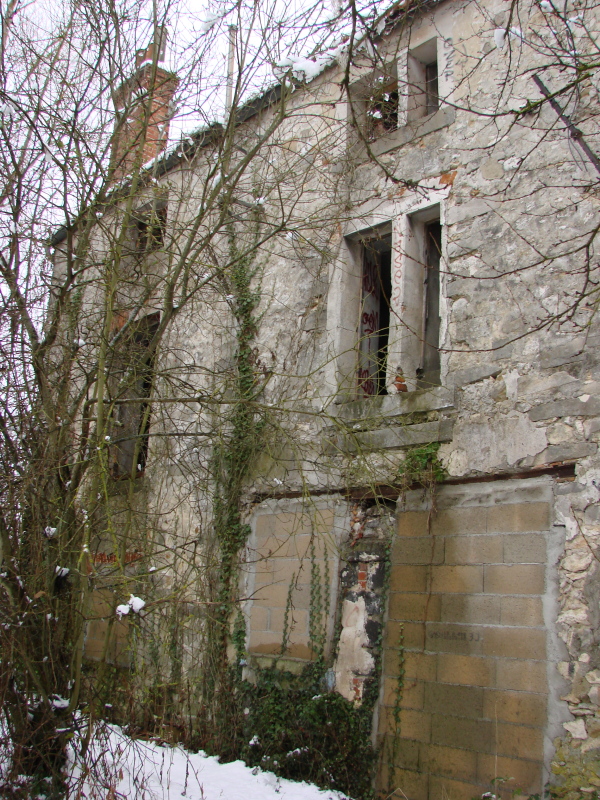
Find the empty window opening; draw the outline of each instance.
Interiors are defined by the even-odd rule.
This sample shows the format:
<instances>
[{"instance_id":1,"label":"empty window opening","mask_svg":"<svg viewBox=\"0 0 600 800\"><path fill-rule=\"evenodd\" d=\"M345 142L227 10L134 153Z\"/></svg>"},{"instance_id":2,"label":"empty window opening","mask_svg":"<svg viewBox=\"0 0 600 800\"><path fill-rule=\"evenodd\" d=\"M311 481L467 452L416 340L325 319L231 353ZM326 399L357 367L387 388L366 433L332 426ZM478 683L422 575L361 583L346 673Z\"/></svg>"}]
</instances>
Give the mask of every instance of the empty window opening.
<instances>
[{"instance_id":1,"label":"empty window opening","mask_svg":"<svg viewBox=\"0 0 600 800\"><path fill-rule=\"evenodd\" d=\"M431 114L438 110L439 106L438 73L438 65L436 61L429 64L425 65L425 95L426 115Z\"/></svg>"},{"instance_id":2,"label":"empty window opening","mask_svg":"<svg viewBox=\"0 0 600 800\"><path fill-rule=\"evenodd\" d=\"M362 288L359 325L358 360L358 388L359 396L370 396L386 393L387 356L389 336L391 284L391 257L392 247L391 234L378 238L365 239L362 243Z\"/></svg>"},{"instance_id":3,"label":"empty window opening","mask_svg":"<svg viewBox=\"0 0 600 800\"><path fill-rule=\"evenodd\" d=\"M407 67L408 99L408 120L412 121L435 113L439 108L439 93L437 47L437 40L433 39L409 51Z\"/></svg>"},{"instance_id":4,"label":"empty window opening","mask_svg":"<svg viewBox=\"0 0 600 800\"><path fill-rule=\"evenodd\" d=\"M423 301L423 323L421 339L421 350L420 365L417 371L417 388L426 388L440 384L440 268L442 235L441 226L439 220L434 220L424 225L424 278Z\"/></svg>"},{"instance_id":5,"label":"empty window opening","mask_svg":"<svg viewBox=\"0 0 600 800\"><path fill-rule=\"evenodd\" d=\"M112 371L111 379L116 395L113 416L113 444L110 449L111 474L114 479L143 476L147 459L150 422L149 398L151 394L154 365L154 353L149 349L159 324L159 314L155 313L140 320L131 334L123 343L123 356L117 357L119 363Z\"/></svg>"},{"instance_id":6,"label":"empty window opening","mask_svg":"<svg viewBox=\"0 0 600 800\"><path fill-rule=\"evenodd\" d=\"M138 218L135 223L136 231L136 251L141 254L154 251L163 248L167 218L167 210L166 205L155 210L149 215Z\"/></svg>"},{"instance_id":7,"label":"empty window opening","mask_svg":"<svg viewBox=\"0 0 600 800\"><path fill-rule=\"evenodd\" d=\"M366 101L367 138L372 141L398 127L398 118L399 96L397 79L393 78L385 83L381 82Z\"/></svg>"}]
</instances>

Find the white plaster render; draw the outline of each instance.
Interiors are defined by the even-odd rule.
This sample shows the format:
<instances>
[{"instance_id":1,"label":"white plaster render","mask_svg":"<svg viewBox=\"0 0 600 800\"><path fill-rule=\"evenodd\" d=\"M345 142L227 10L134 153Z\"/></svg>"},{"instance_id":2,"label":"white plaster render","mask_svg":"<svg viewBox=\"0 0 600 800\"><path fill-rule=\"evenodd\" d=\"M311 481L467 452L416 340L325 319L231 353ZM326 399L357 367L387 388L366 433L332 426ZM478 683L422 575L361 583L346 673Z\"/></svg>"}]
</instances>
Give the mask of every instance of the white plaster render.
<instances>
[{"instance_id":1,"label":"white plaster render","mask_svg":"<svg viewBox=\"0 0 600 800\"><path fill-rule=\"evenodd\" d=\"M334 667L336 682L336 690L349 701L361 700L362 696L362 682L357 684L354 678L368 676L376 666L373 657L367 649L368 640L365 628L367 617L365 601L363 597L359 597L357 601L344 600L342 607L342 629L339 640L338 653Z\"/></svg>"}]
</instances>

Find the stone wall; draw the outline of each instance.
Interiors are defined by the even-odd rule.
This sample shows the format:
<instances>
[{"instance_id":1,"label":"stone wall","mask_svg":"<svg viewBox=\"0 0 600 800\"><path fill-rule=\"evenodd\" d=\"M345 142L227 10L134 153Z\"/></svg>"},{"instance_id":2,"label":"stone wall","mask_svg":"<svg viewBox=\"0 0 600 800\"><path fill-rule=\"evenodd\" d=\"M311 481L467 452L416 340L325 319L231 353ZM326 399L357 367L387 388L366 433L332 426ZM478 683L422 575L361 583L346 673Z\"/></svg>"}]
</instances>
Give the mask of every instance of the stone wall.
<instances>
[{"instance_id":1,"label":"stone wall","mask_svg":"<svg viewBox=\"0 0 600 800\"><path fill-rule=\"evenodd\" d=\"M595 304L573 317L554 318L581 289L582 261L571 245L597 224L600 207L585 164L576 159L552 109L543 108L535 120L509 111L534 94L530 78L539 61L526 47L527 32L545 24L539 4L531 3L522 19L521 77L507 83L513 50L494 48L494 29L509 24L509 10L497 0L477 4L447 1L427 8L376 41L383 61L399 60L408 47L438 36L444 57L447 105L420 124L390 130L367 147L357 139L346 97L340 91L344 65L334 65L289 98L289 117L260 158L261 213L273 228L261 250L254 288L260 295L254 365L264 388L256 400L267 434L243 494L253 531L241 565L243 610L248 624L248 652L260 664L279 656L298 669L314 655L309 636L311 569L319 568L327 656L336 660L338 690L359 703L375 663L376 624L380 624L379 547L352 545L355 529L369 538L347 499L351 493L399 496L406 456L413 448L434 443L448 479L465 484L438 488L434 512L412 491L398 512L398 534L394 540L379 735L391 741L400 654L405 666L396 768L397 785L411 799L472 796L490 788L494 777L513 777L512 787L538 792L548 778L556 737L563 736L571 759L600 750L598 547L599 538L600 332ZM164 525L164 540L201 561L210 544L213 444L227 439L235 326L229 293L216 282L202 288L170 327L158 358L163 374L182 375L195 404L170 402L173 382L156 380L152 438L145 481L152 515ZM357 398L356 378L361 266L355 256L357 237L384 224L391 230L398 340L389 349L400 360L405 338L413 337L404 243L412 217L438 206L442 225L441 386L404 392L388 379L386 395ZM216 152L208 145L173 161L158 183L169 195L169 224L176 233L192 226ZM276 112L268 107L240 127L239 140L253 142ZM356 86L371 69L363 53L351 66L349 79ZM389 360L387 378L402 377L404 364ZM186 593L201 592L199 579L185 575ZM89 653L97 646L99 625L90 624ZM254 186L241 183L239 195L255 202ZM163 568L174 584L178 577L175 559ZM281 196L288 216L277 232ZM491 126L489 108L501 113ZM386 541L381 529L371 541Z\"/></svg>"}]
</instances>

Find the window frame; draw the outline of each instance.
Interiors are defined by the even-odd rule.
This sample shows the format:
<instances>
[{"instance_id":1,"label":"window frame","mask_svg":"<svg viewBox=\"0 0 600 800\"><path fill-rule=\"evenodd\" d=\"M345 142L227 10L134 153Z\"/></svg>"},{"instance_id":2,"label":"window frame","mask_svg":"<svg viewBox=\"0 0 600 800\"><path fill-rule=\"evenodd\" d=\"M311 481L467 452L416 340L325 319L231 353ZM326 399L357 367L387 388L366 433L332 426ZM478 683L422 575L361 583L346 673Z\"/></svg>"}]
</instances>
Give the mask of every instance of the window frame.
<instances>
[{"instance_id":1,"label":"window frame","mask_svg":"<svg viewBox=\"0 0 600 800\"><path fill-rule=\"evenodd\" d=\"M364 213L348 223L341 240L338 257L333 264L327 311L328 346L332 356L327 367L324 390L339 403L354 402L362 396L357 390L359 326L363 268L361 253L361 241L373 237L375 230L380 235L392 232L390 321L385 382L385 391L368 399L443 386L447 367L447 358L442 349L440 357L440 382L429 387L419 384L417 370L420 366L423 317L423 260L415 251L415 226L436 219L440 220L442 245L440 278L439 314L440 318L439 341L442 348L446 333L448 312L444 288L447 232L445 225L445 201L450 189L439 184L423 197L410 197L378 205L371 203L364 209Z\"/></svg>"},{"instance_id":2,"label":"window frame","mask_svg":"<svg viewBox=\"0 0 600 800\"><path fill-rule=\"evenodd\" d=\"M440 65L440 55L439 36L434 36L415 47L407 48L405 52L405 63L403 67L405 86L405 116L406 124L414 123L431 116L441 108L439 85ZM436 66L435 83L435 104L431 92L427 74L432 65Z\"/></svg>"},{"instance_id":3,"label":"window frame","mask_svg":"<svg viewBox=\"0 0 600 800\"><path fill-rule=\"evenodd\" d=\"M394 53L383 57L383 66L365 71L351 83L348 100L348 121L361 132L349 137L349 146L362 148L367 142L375 155L380 155L391 148L405 145L417 135L422 135L450 125L454 120L455 114L452 105L452 95L454 88L452 39L444 37L438 28L428 25L411 36L411 42ZM383 124L376 128L369 112L369 104L379 106L378 96L387 90L394 91L398 100L394 102L393 118L396 124ZM427 66L437 64L436 86L431 88L432 80L427 81ZM448 27L445 19L442 23L442 29Z\"/></svg>"},{"instance_id":4,"label":"window frame","mask_svg":"<svg viewBox=\"0 0 600 800\"><path fill-rule=\"evenodd\" d=\"M391 271L392 251L392 231L391 224L371 231L359 239L362 267L361 292L357 329L358 333L357 393L367 397L386 394L387 368L387 354L390 332L392 281ZM372 350L371 345L376 340L376 347ZM370 268L372 275L367 274Z\"/></svg>"}]
</instances>

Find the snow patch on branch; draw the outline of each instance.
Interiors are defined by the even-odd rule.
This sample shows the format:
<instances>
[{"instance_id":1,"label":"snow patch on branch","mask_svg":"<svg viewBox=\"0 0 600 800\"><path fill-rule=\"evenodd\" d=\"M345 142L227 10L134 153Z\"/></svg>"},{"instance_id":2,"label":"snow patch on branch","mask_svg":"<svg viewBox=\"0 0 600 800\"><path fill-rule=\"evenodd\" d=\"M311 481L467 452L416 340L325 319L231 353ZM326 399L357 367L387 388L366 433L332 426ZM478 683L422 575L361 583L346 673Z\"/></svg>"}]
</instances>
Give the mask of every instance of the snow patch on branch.
<instances>
[{"instance_id":1,"label":"snow patch on branch","mask_svg":"<svg viewBox=\"0 0 600 800\"><path fill-rule=\"evenodd\" d=\"M132 594L126 604L121 604L116 607L115 612L119 619L127 615L132 611L139 615L147 603L144 600Z\"/></svg>"}]
</instances>

